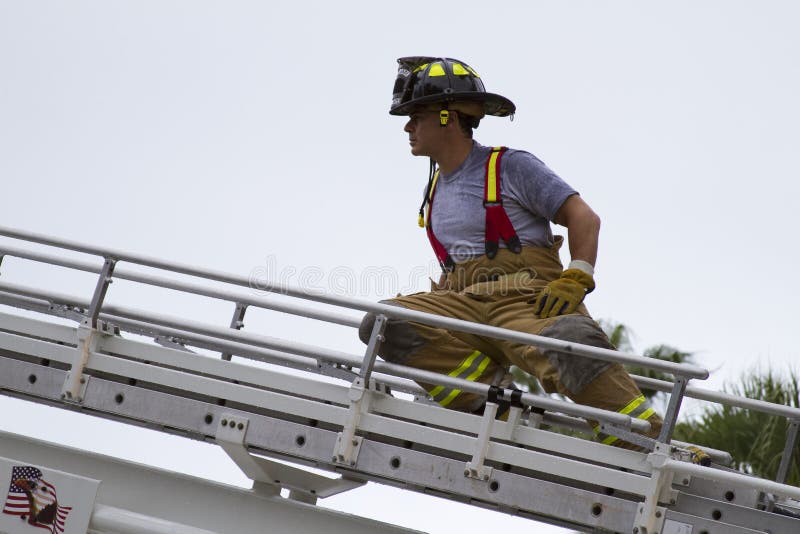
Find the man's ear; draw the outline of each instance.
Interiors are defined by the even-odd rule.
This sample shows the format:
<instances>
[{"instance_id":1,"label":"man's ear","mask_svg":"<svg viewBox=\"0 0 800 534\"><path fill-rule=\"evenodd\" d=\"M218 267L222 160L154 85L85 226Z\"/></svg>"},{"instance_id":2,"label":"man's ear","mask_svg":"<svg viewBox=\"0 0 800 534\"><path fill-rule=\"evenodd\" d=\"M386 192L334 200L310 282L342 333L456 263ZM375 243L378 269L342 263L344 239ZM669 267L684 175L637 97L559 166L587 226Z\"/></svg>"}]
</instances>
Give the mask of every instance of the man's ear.
<instances>
[{"instance_id":1,"label":"man's ear","mask_svg":"<svg viewBox=\"0 0 800 534\"><path fill-rule=\"evenodd\" d=\"M469 135L465 132L466 128L463 128L461 122L464 120L470 121L470 116L462 116L460 112L451 110L450 115L449 121L447 126L457 133L463 137L470 139L472 135Z\"/></svg>"},{"instance_id":2,"label":"man's ear","mask_svg":"<svg viewBox=\"0 0 800 534\"><path fill-rule=\"evenodd\" d=\"M450 110L449 112L450 114L450 118L448 126L452 126L456 128L457 130L460 126L460 112L454 110Z\"/></svg>"}]
</instances>

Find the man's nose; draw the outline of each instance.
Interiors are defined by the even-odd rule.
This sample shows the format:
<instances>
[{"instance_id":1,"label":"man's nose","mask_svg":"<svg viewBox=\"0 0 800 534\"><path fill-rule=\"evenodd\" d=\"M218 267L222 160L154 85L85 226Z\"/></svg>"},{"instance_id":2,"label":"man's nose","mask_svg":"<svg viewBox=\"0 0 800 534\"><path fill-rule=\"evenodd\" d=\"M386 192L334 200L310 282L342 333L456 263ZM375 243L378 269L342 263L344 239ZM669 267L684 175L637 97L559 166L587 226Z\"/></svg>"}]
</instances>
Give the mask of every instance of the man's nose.
<instances>
[{"instance_id":1,"label":"man's nose","mask_svg":"<svg viewBox=\"0 0 800 534\"><path fill-rule=\"evenodd\" d=\"M414 121L410 120L405 124L404 129L404 131L408 133L411 133L413 130L413 122Z\"/></svg>"}]
</instances>

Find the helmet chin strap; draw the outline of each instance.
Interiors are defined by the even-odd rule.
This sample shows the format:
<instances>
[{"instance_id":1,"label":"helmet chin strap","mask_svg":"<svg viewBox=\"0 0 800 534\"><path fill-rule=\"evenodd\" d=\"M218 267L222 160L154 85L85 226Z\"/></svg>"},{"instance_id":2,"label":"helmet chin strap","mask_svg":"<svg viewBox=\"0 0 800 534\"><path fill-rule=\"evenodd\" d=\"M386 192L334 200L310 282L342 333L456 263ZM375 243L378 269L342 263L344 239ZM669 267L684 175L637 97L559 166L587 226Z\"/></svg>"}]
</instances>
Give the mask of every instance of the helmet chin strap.
<instances>
[{"instance_id":1,"label":"helmet chin strap","mask_svg":"<svg viewBox=\"0 0 800 534\"><path fill-rule=\"evenodd\" d=\"M424 213L424 209L428 202L430 197L431 191L433 184L433 179L436 172L436 163L431 156L429 159L430 166L429 169L429 174L428 181L423 200L421 205L419 209L418 220L418 224L421 228L425 228Z\"/></svg>"}]
</instances>

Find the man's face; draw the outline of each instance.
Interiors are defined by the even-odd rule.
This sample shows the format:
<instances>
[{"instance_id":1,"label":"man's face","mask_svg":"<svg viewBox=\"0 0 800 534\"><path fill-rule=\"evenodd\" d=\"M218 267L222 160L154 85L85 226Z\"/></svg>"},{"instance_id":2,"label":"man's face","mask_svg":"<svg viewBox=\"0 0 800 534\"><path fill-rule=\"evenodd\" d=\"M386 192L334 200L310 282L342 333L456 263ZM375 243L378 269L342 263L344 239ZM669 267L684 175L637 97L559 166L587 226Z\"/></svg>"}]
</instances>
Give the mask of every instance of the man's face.
<instances>
[{"instance_id":1,"label":"man's face","mask_svg":"<svg viewBox=\"0 0 800 534\"><path fill-rule=\"evenodd\" d=\"M419 110L411 113L403 130L409 134L409 143L411 147L411 153L416 156L432 156L440 145L444 142L446 128L440 127L439 110Z\"/></svg>"}]
</instances>

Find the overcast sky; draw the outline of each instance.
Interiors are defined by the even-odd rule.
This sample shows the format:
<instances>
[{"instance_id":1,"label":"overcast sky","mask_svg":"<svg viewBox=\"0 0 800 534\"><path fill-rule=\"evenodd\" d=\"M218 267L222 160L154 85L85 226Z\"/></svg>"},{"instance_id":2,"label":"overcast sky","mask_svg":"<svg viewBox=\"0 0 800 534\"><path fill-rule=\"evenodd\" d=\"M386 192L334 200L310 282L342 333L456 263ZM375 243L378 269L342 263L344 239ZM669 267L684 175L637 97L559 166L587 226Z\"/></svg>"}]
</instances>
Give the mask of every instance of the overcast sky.
<instances>
[{"instance_id":1,"label":"overcast sky","mask_svg":"<svg viewBox=\"0 0 800 534\"><path fill-rule=\"evenodd\" d=\"M344 2L73 1L69 2L0 1L0 177L4 186L0 224L240 274L259 273L300 285L372 300L427 289L427 276L437 272L424 233L415 222L428 162L409 155L403 119L387 115L398 56L445 55L464 60L480 73L488 90L506 95L518 105L515 120L487 118L476 132L478 142L530 150L576 188L603 219L596 288L586 301L595 317L625 322L637 333L637 349L664 342L697 353L698 362L714 371L704 386L717 388L760 365L786 371L799 359L796 337L798 192L800 129L800 8L795 1L554 2L411 1L390 3ZM3 416L0 427L82 446L238 483L242 480L216 450L121 427L58 412L60 420L87 433L70 439ZM373 486L320 504L436 533L530 527L523 520ZM355 352L363 350L352 330L319 328L255 313L247 329ZM109 302L160 309L227 326L231 309L212 303L192 306L119 283L109 292ZM3 279L40 284L88 297L94 282L6 260ZM368 279L375 271L384 273L382 285ZM134 439L148 446L123 446ZM0 410L13 402L0 397Z\"/></svg>"}]
</instances>

